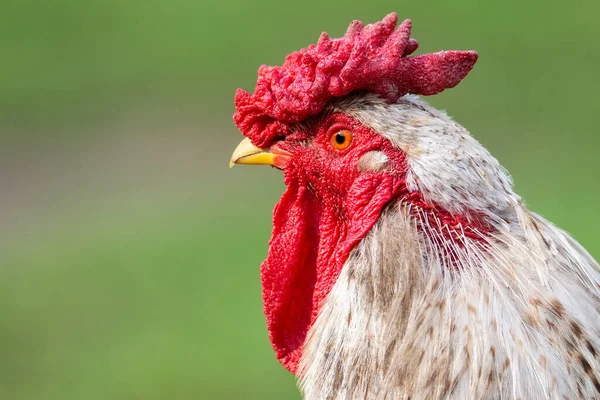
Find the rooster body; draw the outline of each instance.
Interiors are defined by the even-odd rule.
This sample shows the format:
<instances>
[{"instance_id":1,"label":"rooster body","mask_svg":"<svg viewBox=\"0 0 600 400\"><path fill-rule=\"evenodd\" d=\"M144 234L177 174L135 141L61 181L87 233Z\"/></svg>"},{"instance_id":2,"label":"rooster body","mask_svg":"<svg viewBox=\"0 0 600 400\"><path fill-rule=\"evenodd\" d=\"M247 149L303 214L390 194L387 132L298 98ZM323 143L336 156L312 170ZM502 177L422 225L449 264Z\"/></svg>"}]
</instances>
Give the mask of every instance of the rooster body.
<instances>
[{"instance_id":1,"label":"rooster body","mask_svg":"<svg viewBox=\"0 0 600 400\"><path fill-rule=\"evenodd\" d=\"M255 94L237 93L235 121L247 138L235 152L231 163L271 165L283 171L287 189L274 211L274 227L267 258L261 268L264 306L270 338L279 361L297 376L306 399L600 399L600 276L597 263L573 238L529 210L512 188L512 179L499 163L460 125L413 94L433 94L457 84L476 62L475 52L443 52L422 56L408 57L416 48L416 41L409 39L410 25L406 20L395 32L396 18L393 14L380 23L364 27L355 21L344 38L332 41L324 34L318 44L289 57L283 67L262 67Z\"/></svg>"}]
</instances>

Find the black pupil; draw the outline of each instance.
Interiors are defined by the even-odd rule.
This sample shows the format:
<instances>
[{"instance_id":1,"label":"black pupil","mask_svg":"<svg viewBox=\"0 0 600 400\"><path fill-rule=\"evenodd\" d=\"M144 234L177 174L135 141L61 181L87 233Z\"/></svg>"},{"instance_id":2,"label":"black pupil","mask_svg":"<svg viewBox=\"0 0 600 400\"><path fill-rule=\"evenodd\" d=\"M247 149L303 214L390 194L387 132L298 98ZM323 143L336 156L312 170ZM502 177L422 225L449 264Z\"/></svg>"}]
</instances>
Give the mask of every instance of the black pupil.
<instances>
[{"instance_id":1,"label":"black pupil","mask_svg":"<svg viewBox=\"0 0 600 400\"><path fill-rule=\"evenodd\" d=\"M335 137L335 140L337 144L342 145L346 142L346 137L344 133L340 132L338 132Z\"/></svg>"}]
</instances>

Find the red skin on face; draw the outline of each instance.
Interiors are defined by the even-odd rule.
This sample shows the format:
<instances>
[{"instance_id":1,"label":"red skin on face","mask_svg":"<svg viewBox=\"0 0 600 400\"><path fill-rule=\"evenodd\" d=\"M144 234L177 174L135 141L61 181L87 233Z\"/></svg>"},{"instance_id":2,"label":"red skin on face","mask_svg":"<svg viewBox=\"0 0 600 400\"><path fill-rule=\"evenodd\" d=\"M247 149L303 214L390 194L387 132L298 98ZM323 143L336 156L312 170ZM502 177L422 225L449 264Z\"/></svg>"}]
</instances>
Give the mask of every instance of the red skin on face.
<instances>
[{"instance_id":1,"label":"red skin on face","mask_svg":"<svg viewBox=\"0 0 600 400\"><path fill-rule=\"evenodd\" d=\"M302 141L295 141L293 134L285 141L278 143L278 147L293 154L293 158L284 167L286 190L274 211L273 230L268 257L261 267L264 308L271 341L279 360L289 370L295 374L307 331L314 321L323 302L336 280L351 250L366 234L376 222L383 207L397 195L405 183L406 163L403 153L393 147L386 139L346 115L336 114L318 123L317 133L308 146L301 135L295 136ZM363 154L372 150L381 151L389 157L394 173L384 172L371 172L359 173L357 169L358 161ZM331 145L330 138L336 131L347 129L354 133L353 143L345 150L339 152Z\"/></svg>"}]
</instances>

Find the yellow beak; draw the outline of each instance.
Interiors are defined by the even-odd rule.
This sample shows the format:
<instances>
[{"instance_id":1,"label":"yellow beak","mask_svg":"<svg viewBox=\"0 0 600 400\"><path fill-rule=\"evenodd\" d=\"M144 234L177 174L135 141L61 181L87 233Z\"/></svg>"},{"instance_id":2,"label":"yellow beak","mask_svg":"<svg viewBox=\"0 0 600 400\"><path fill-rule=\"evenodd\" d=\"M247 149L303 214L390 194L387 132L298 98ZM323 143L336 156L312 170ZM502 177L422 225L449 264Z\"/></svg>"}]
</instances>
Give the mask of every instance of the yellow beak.
<instances>
[{"instance_id":1,"label":"yellow beak","mask_svg":"<svg viewBox=\"0 0 600 400\"><path fill-rule=\"evenodd\" d=\"M251 143L250 139L246 138L237 146L233 153L230 162L230 167L232 167L236 164L255 165L270 165L278 168L282 168L292 155L288 153L277 149L262 149L255 146Z\"/></svg>"}]
</instances>

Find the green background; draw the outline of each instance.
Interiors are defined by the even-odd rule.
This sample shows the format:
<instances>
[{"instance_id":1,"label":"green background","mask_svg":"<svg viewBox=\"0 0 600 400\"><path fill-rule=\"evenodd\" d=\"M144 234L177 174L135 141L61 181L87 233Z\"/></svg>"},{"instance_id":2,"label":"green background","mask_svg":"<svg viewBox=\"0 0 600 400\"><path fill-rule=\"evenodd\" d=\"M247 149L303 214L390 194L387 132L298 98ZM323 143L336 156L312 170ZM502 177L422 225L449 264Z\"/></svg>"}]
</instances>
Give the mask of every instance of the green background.
<instances>
[{"instance_id":1,"label":"green background","mask_svg":"<svg viewBox=\"0 0 600 400\"><path fill-rule=\"evenodd\" d=\"M421 52L449 49L477 49L481 57L471 75L457 87L429 100L468 128L514 175L517 190L532 208L573 234L592 254L600 258L598 198L600 183L597 155L600 145L597 130L600 55L598 51L600 3L591 1L399 1L361 2L308 0L304 2L184 0L53 0L1 0L0 15L0 399L298 399L293 377L278 364L268 342L261 306L259 266L267 251L272 208L283 189L279 172L268 168L227 168L229 156L241 137L231 121L234 91L238 86L252 91L260 63L280 64L286 54L316 41L321 30L339 37L353 18L373 23L392 10L413 21L413 35L421 42Z\"/></svg>"}]
</instances>

